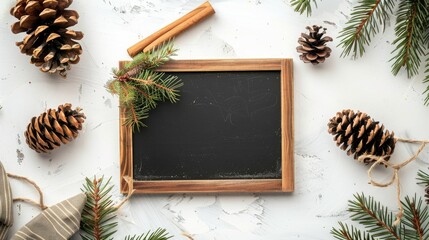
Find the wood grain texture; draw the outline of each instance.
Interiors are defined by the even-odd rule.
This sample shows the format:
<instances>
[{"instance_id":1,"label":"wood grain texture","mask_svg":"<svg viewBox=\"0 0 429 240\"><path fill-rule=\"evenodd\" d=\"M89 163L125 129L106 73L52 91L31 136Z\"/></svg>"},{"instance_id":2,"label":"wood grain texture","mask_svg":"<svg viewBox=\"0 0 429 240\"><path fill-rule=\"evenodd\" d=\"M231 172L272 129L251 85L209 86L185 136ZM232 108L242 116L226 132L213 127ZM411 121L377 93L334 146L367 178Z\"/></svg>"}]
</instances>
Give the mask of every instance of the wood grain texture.
<instances>
[{"instance_id":1,"label":"wood grain texture","mask_svg":"<svg viewBox=\"0 0 429 240\"><path fill-rule=\"evenodd\" d=\"M282 191L294 191L294 128L293 122L294 116L293 105L293 65L292 61L282 60L281 69L281 75L282 103L282 171Z\"/></svg>"},{"instance_id":2,"label":"wood grain texture","mask_svg":"<svg viewBox=\"0 0 429 240\"><path fill-rule=\"evenodd\" d=\"M124 177L128 176L132 181L133 177L133 166L132 159L133 161L132 140L132 129L124 124L125 120L125 112L123 108L120 108L119 112L120 114L119 118L120 118L119 124L120 136L120 190L122 194L128 193L128 183L126 182ZM121 61L119 64L120 69L124 67L125 61Z\"/></svg>"},{"instance_id":3,"label":"wood grain texture","mask_svg":"<svg viewBox=\"0 0 429 240\"><path fill-rule=\"evenodd\" d=\"M158 70L165 72L195 72L218 71L268 71L281 70L281 59L215 59L211 60L172 60L161 66ZM286 59L286 61L292 61L292 59Z\"/></svg>"},{"instance_id":4,"label":"wood grain texture","mask_svg":"<svg viewBox=\"0 0 429 240\"><path fill-rule=\"evenodd\" d=\"M190 193L213 192L282 192L282 180L278 179L270 179L268 180L191 180L169 181L134 181L134 186L137 193Z\"/></svg>"},{"instance_id":5,"label":"wood grain texture","mask_svg":"<svg viewBox=\"0 0 429 240\"><path fill-rule=\"evenodd\" d=\"M147 51L152 49L161 43L165 41L173 38L177 35L209 16L215 13L214 9L208 1L204 3L185 15L171 23L144 39L135 44L127 49L128 54L132 57L143 51Z\"/></svg>"},{"instance_id":6,"label":"wood grain texture","mask_svg":"<svg viewBox=\"0 0 429 240\"><path fill-rule=\"evenodd\" d=\"M255 180L251 179L229 180L182 180L160 181L133 181L133 185L137 193L152 193L217 192L290 192L294 190L294 154L293 150L294 144L293 113L293 70L292 59L221 59L217 60L171 60L157 70L164 72L199 72L222 71L280 71L281 77L281 111L282 153L281 166L282 174L281 179L267 179ZM132 130L128 127L123 125L124 119L123 109L120 109L121 116L120 127L120 141L121 193L127 193L127 184L123 177L130 176L133 180ZM122 67L125 62L120 62L120 67Z\"/></svg>"}]
</instances>

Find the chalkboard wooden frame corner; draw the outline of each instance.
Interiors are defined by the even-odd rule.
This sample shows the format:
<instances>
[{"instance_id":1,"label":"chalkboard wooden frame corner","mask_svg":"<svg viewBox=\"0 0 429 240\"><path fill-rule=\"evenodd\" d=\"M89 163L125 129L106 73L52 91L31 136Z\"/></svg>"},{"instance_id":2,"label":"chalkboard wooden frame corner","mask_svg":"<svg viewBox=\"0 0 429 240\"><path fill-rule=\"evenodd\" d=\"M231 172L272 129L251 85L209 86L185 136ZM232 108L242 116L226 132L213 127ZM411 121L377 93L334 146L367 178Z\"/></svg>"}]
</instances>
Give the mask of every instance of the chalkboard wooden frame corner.
<instances>
[{"instance_id":1,"label":"chalkboard wooden frame corner","mask_svg":"<svg viewBox=\"0 0 429 240\"><path fill-rule=\"evenodd\" d=\"M263 179L197 180L136 181L133 177L133 137L132 129L124 124L125 117L124 110L120 107L119 111L120 117L119 125L120 137L120 189L122 193L128 193L128 186L133 186L136 193L179 193L224 192L294 192L294 155L293 151L294 143L293 77L293 63L292 59L220 59L218 60L172 60L167 63L158 69L158 71L167 72L202 72L225 71L280 71L281 105L281 167L282 177L278 179ZM127 61L119 61L119 67L122 68Z\"/></svg>"}]
</instances>

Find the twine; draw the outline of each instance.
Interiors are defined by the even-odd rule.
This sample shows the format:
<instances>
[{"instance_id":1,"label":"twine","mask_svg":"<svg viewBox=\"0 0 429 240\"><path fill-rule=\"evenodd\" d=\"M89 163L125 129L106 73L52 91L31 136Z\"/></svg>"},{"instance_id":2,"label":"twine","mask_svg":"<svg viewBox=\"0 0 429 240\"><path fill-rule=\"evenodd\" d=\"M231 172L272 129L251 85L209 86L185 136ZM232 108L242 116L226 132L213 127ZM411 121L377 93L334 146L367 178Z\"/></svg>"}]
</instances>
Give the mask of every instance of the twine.
<instances>
[{"instance_id":1,"label":"twine","mask_svg":"<svg viewBox=\"0 0 429 240\"><path fill-rule=\"evenodd\" d=\"M181 235L189 239L190 240L194 240L194 239L190 234L186 232L182 232Z\"/></svg>"},{"instance_id":2,"label":"twine","mask_svg":"<svg viewBox=\"0 0 429 240\"><path fill-rule=\"evenodd\" d=\"M395 226L399 224L402 217L403 217L404 211L400 198L401 192L400 185L399 170L407 165L417 159L418 156L423 150L429 142L429 140L420 140L408 139L396 138L395 140L399 142L410 143L419 143L421 144L419 148L414 155L405 161L398 164L393 164L386 160L386 157L390 157L390 155L385 156L365 155L361 155L357 160L363 163L365 159L370 159L374 161L374 162L371 166L368 171L368 178L370 179L369 183L374 186L379 187L387 187L394 184L396 185L397 200L399 211L393 224ZM375 168L378 164L382 164L389 168L393 169L393 174L390 181L383 183L375 181L372 173Z\"/></svg>"},{"instance_id":3,"label":"twine","mask_svg":"<svg viewBox=\"0 0 429 240\"><path fill-rule=\"evenodd\" d=\"M44 203L44 200L43 193L40 187L33 181L26 177L9 173L7 173L7 176L10 178L25 182L31 185L36 189L39 194L39 202L37 202L31 199L27 198L14 198L13 201L16 202L24 202L38 207L42 210L44 210L48 208Z\"/></svg>"},{"instance_id":4,"label":"twine","mask_svg":"<svg viewBox=\"0 0 429 240\"><path fill-rule=\"evenodd\" d=\"M26 177L9 173L6 175L10 178L25 182L33 186L39 194L39 202L34 201L33 199L27 198L13 198L13 202L22 202L30 204L40 208L42 210L44 210L48 208L44 203L44 196L42 191L40 187L32 180ZM118 209L122 207L131 197L134 194L135 190L133 187L133 183L132 179L128 176L125 176L124 179L127 182L128 186L128 190L127 197L122 200L115 208Z\"/></svg>"},{"instance_id":5,"label":"twine","mask_svg":"<svg viewBox=\"0 0 429 240\"><path fill-rule=\"evenodd\" d=\"M116 206L115 207L117 210L121 208L131 197L134 194L135 190L133 187L133 182L131 178L132 177L127 176L123 176L124 179L128 185L128 190L127 197L125 198Z\"/></svg>"}]
</instances>

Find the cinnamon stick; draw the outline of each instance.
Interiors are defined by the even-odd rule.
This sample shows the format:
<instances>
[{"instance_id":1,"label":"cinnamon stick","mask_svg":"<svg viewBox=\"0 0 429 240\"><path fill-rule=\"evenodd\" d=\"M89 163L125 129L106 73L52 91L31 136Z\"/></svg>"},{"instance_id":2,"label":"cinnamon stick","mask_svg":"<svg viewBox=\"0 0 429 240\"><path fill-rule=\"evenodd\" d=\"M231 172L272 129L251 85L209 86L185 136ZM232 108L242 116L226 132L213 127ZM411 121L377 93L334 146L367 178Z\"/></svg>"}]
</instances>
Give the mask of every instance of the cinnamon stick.
<instances>
[{"instance_id":1,"label":"cinnamon stick","mask_svg":"<svg viewBox=\"0 0 429 240\"><path fill-rule=\"evenodd\" d=\"M129 56L133 57L142 51L146 52L151 50L160 44L170 39L204 19L209 16L214 14L215 12L211 5L208 1L198 7L182 17L164 27L158 31L134 45L127 49Z\"/></svg>"}]
</instances>

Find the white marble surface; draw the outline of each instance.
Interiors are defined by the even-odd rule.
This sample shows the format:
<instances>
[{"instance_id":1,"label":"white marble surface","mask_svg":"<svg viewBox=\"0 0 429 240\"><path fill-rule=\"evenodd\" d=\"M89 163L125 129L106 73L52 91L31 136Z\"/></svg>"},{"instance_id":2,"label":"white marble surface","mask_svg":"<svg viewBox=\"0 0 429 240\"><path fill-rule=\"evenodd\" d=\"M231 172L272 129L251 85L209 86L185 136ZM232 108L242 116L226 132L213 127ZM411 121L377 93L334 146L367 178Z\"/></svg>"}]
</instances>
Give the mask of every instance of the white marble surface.
<instances>
[{"instance_id":1,"label":"white marble surface","mask_svg":"<svg viewBox=\"0 0 429 240\"><path fill-rule=\"evenodd\" d=\"M116 237L121 240L127 233L137 233L163 226L178 239L187 239L180 234L185 231L197 240L234 239L260 240L265 239L330 239L329 231L337 222L349 219L346 213L347 202L355 192L364 192L384 201L391 209L396 209L394 189L377 189L367 184L366 167L353 160L335 146L327 132L326 121L338 111L347 108L364 110L399 136L422 139L429 138L429 108L422 105L424 86L421 81L423 74L408 80L403 72L395 78L390 72L389 54L392 50L393 28L388 28L385 34L375 36L364 58L355 60L340 58L340 49L336 48L338 31L344 26L353 1L330 0L322 2L311 18L294 13L287 0L212 0L216 15L176 38L176 45L180 50L176 59L226 58L293 58L295 75L295 158L296 192L288 194L190 194L136 196L120 210L119 228ZM0 158L9 172L25 175L37 181L45 193L47 204L52 204L78 193L85 176L113 176L113 183L119 183L118 99L105 91L104 85L111 76L110 69L120 60L128 59L126 48L202 3L202 0L107 0L75 1L71 7L80 12L80 22L74 29L83 31L85 35L82 44L84 51L81 62L72 68L67 80L41 73L37 68L29 64L29 57L20 54L14 43L24 37L10 33L10 26L15 20L8 14L14 0L5 0L0 2L0 106ZM65 102L70 102L83 108L88 118L78 139L50 154L40 155L27 147L23 133L31 117ZM334 52L326 63L316 67L301 63L295 50L298 36L309 24L321 24L328 27L328 34L336 39L330 45ZM403 194L423 194L423 188L415 184L416 170L427 168L429 152L427 148L418 160L401 171ZM23 204L14 204L15 223L12 233L40 212L36 208ZM14 196L36 197L35 191L19 183L13 182ZM399 144L392 160L402 161L417 148ZM381 170L376 173L381 180L388 178L388 171ZM122 197L115 187L115 200Z\"/></svg>"}]
</instances>

